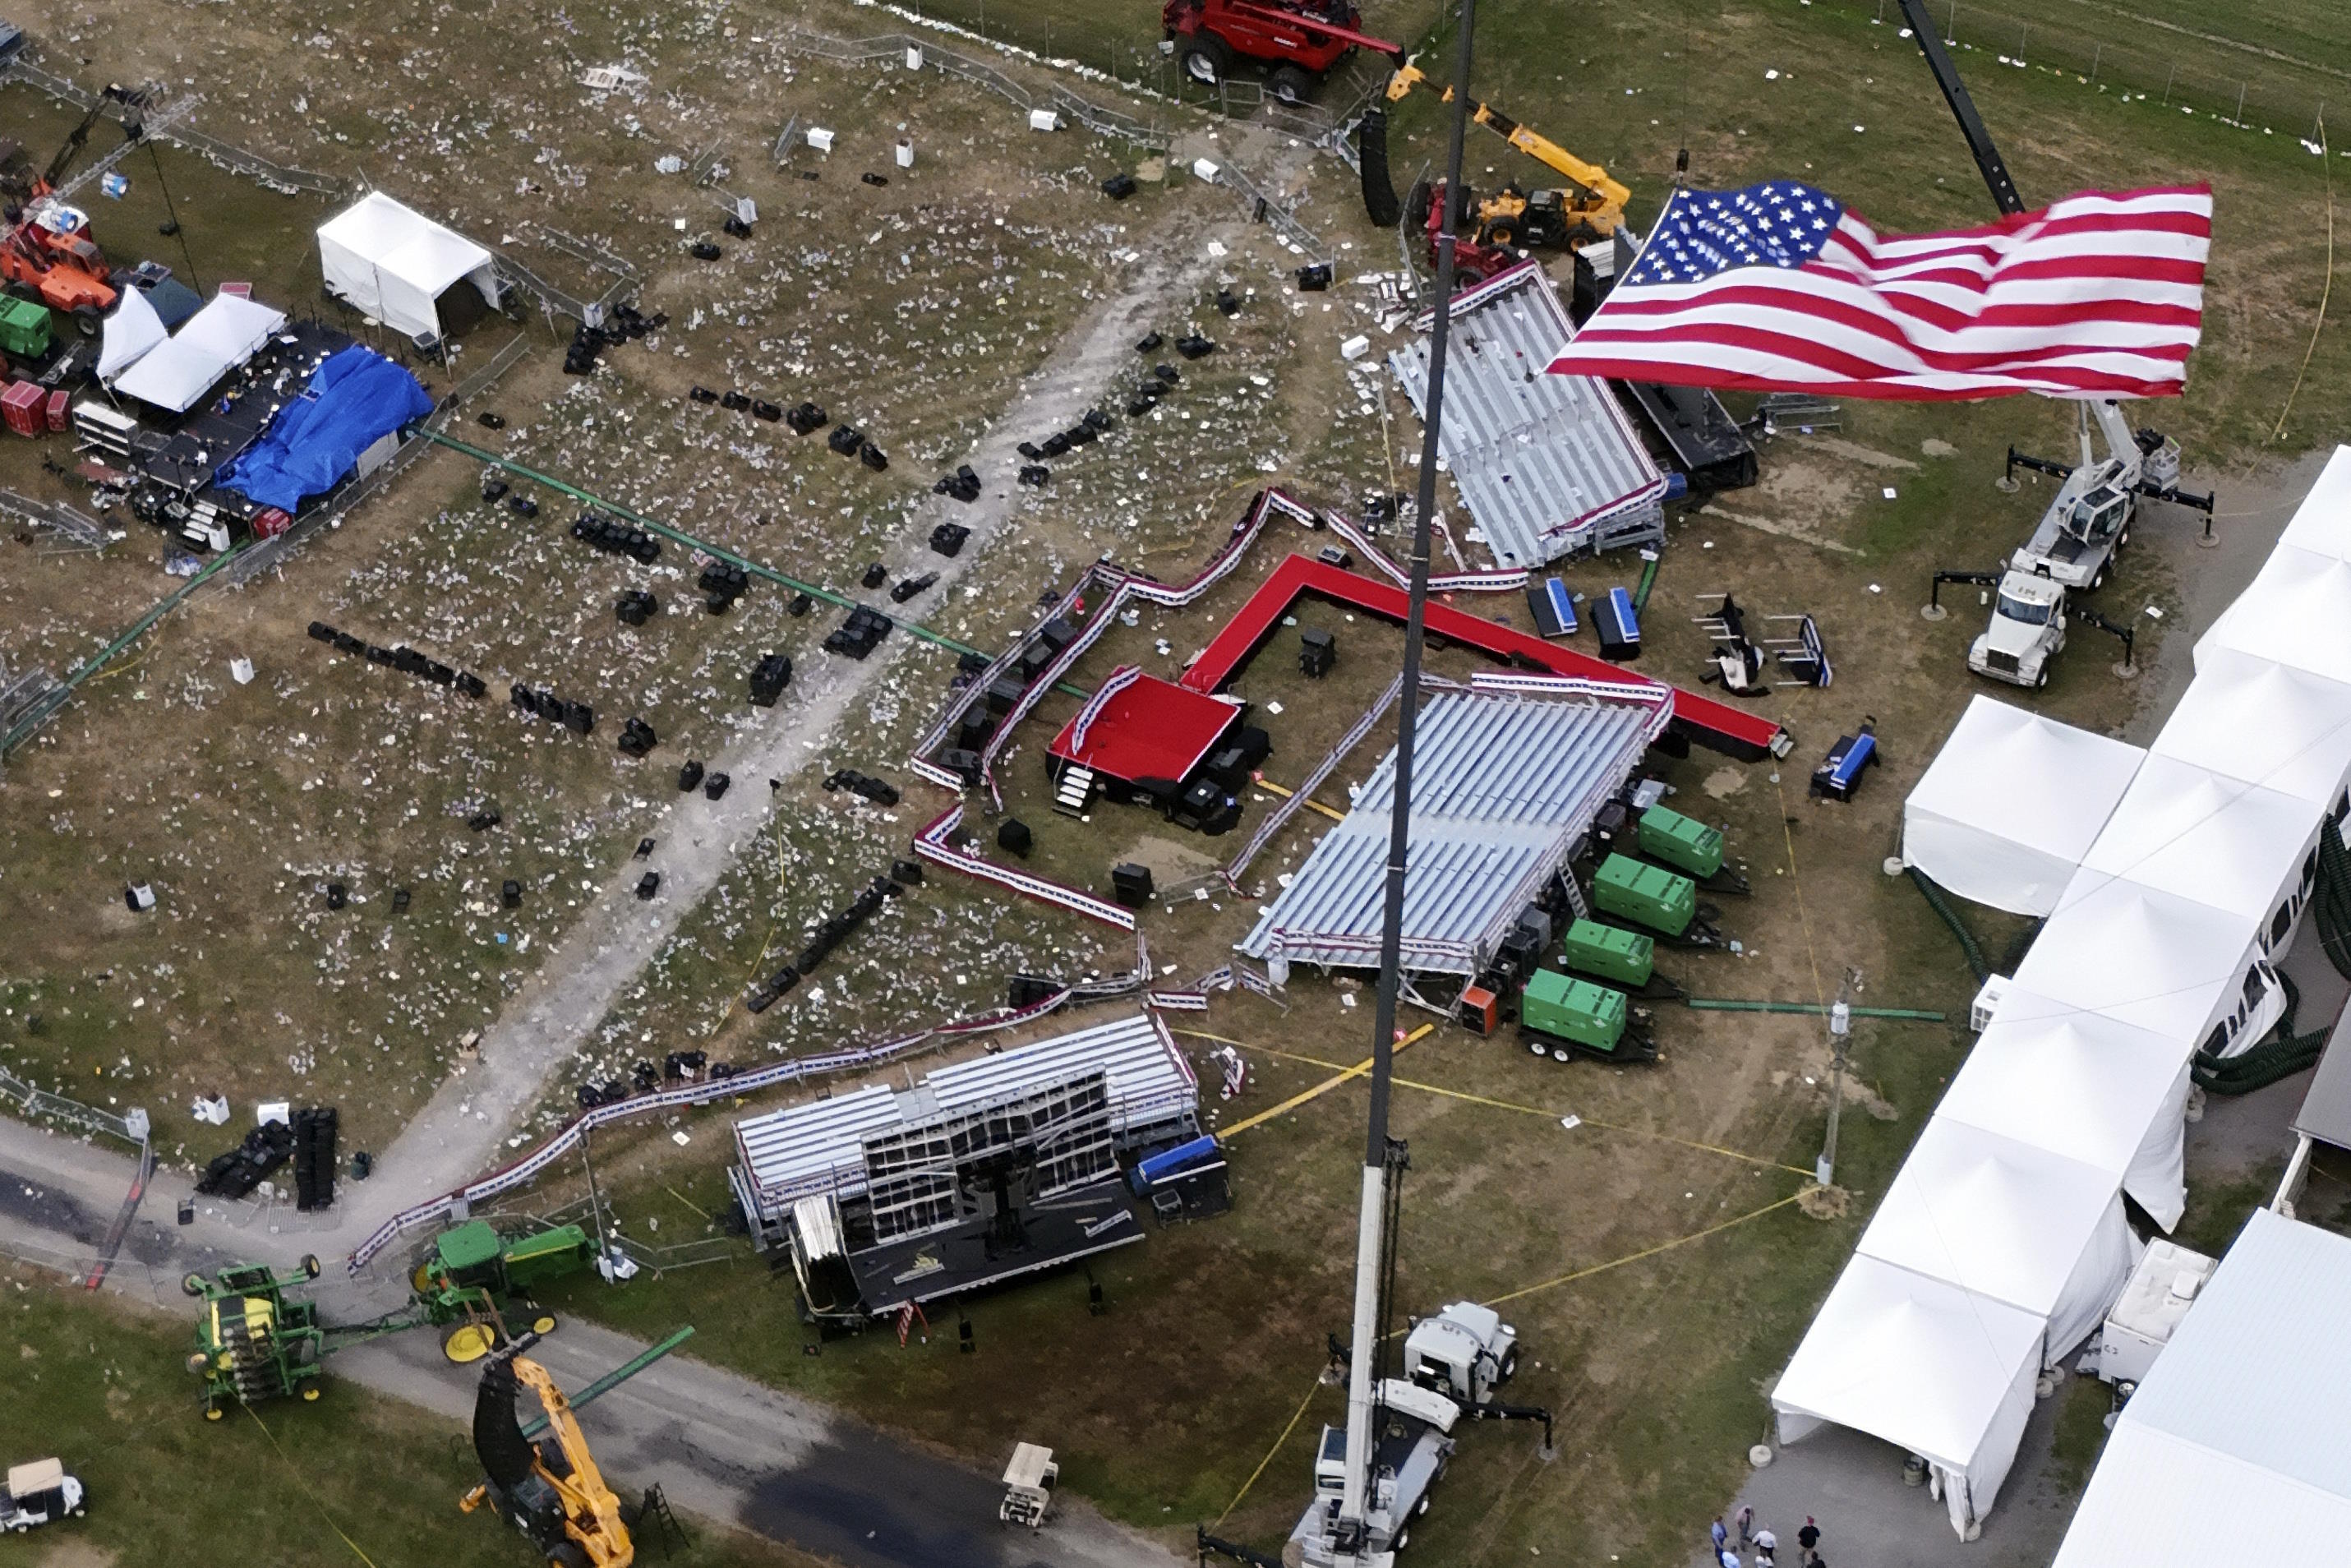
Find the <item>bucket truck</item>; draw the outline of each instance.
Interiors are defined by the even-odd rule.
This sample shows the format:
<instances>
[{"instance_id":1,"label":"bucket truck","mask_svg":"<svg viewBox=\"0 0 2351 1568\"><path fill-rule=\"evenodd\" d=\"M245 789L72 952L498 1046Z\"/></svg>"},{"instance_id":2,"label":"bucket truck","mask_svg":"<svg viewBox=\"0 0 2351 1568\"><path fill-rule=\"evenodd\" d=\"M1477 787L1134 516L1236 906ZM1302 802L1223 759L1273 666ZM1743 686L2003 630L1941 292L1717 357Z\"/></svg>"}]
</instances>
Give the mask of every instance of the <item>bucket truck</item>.
<instances>
[{"instance_id":1,"label":"bucket truck","mask_svg":"<svg viewBox=\"0 0 2351 1568\"><path fill-rule=\"evenodd\" d=\"M1968 664L1979 674L2021 685L2046 685L2051 662L2065 643L2069 595L2101 588L2116 554L2126 542L2140 497L2167 500L2210 513L2213 497L2179 491L2179 444L2151 430L2130 431L2113 399L2079 402L2080 462L2071 466L2009 451L2009 474L2020 465L2061 478L2061 487L2029 540L2015 551L1998 578L1989 627L1970 646ZM2105 442L2106 456L2095 456L2093 423ZM2074 610L2073 619L2088 619L2086 611Z\"/></svg>"},{"instance_id":2,"label":"bucket truck","mask_svg":"<svg viewBox=\"0 0 2351 1568\"><path fill-rule=\"evenodd\" d=\"M2211 513L2213 497L2179 492L2179 452L2177 443L2148 430L2131 432L2112 398L2079 403L2080 461L2071 466L2009 452L2008 476L2019 465L2060 477L2064 485L2032 535L1999 573L1940 572L1936 580L1996 585L1991 623L1970 649L1969 666L1979 674L2020 685L2046 686L2053 657L2064 647L2069 617L2068 594L2101 587L2113 557L2126 538L2138 497L2161 498ZM1956 120L1996 205L2004 215L2024 212L2022 199L1947 52L1924 0L1900 0L1902 14ZM2122 635L2129 661L2129 631L2085 609L2074 608L2070 617ZM2107 448L2103 461L2095 455L2091 426L2095 421Z\"/></svg>"}]
</instances>

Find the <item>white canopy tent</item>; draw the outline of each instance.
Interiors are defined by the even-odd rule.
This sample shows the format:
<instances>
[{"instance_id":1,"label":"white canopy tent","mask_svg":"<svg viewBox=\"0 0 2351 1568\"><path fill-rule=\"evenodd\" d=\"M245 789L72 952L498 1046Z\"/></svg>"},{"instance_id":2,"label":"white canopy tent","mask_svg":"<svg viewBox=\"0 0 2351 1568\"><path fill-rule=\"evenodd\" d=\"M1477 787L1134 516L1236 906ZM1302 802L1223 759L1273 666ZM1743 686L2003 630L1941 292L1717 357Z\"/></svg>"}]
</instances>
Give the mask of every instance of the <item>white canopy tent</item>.
<instances>
[{"instance_id":1,"label":"white canopy tent","mask_svg":"<svg viewBox=\"0 0 2351 1568\"><path fill-rule=\"evenodd\" d=\"M2032 1312L1866 1256L1856 1255L1843 1272L1771 1396L1782 1442L1796 1442L1825 1422L1864 1431L1924 1458L1933 1467L1955 1530L1970 1539L2003 1480L2030 1414L2042 1358L2043 1320Z\"/></svg>"},{"instance_id":2,"label":"white canopy tent","mask_svg":"<svg viewBox=\"0 0 2351 1568\"><path fill-rule=\"evenodd\" d=\"M2069 1353L2095 1328L2127 1281L2139 1250L2125 1219L2118 1174L1938 1113L1932 1117L1888 1188L1858 1246L1858 1253L2006 1303L2044 1320L2043 1364Z\"/></svg>"},{"instance_id":3,"label":"white canopy tent","mask_svg":"<svg viewBox=\"0 0 2351 1568\"><path fill-rule=\"evenodd\" d=\"M2101 873L2083 871L2068 887L2012 978L2022 992L2017 1016L2029 1019L2037 1006L2048 1012L2096 1011L2178 1042L2182 1059L2235 1004L2245 976L2259 953L2256 920Z\"/></svg>"},{"instance_id":4,"label":"white canopy tent","mask_svg":"<svg viewBox=\"0 0 2351 1568\"><path fill-rule=\"evenodd\" d=\"M2121 1172L2122 1188L2168 1232L2184 1211L2184 1117L2189 1085L2187 1046L2098 1014L2056 1009L2011 988L1943 1096L1934 1118L1963 1123L2107 1172Z\"/></svg>"},{"instance_id":5,"label":"white canopy tent","mask_svg":"<svg viewBox=\"0 0 2351 1568\"><path fill-rule=\"evenodd\" d=\"M121 289L117 307L102 322L101 350L96 372L102 383L111 385L131 364L167 339L167 330L144 290L134 287Z\"/></svg>"},{"instance_id":6,"label":"white canopy tent","mask_svg":"<svg viewBox=\"0 0 2351 1568\"><path fill-rule=\"evenodd\" d=\"M2340 559L2351 559L2351 446L2339 446L2280 537L2281 544Z\"/></svg>"},{"instance_id":7,"label":"white canopy tent","mask_svg":"<svg viewBox=\"0 0 2351 1568\"><path fill-rule=\"evenodd\" d=\"M2227 650L2268 659L2342 683L2351 684L2351 561L2281 543L2250 585L2196 644L2195 656L2199 671L2209 652Z\"/></svg>"},{"instance_id":8,"label":"white canopy tent","mask_svg":"<svg viewBox=\"0 0 2351 1568\"><path fill-rule=\"evenodd\" d=\"M2085 859L2085 870L2125 877L2140 885L2189 898L2260 924L2263 949L2275 950L2287 939L2316 870L2317 818L2310 802L2168 758L2149 758Z\"/></svg>"},{"instance_id":9,"label":"white canopy tent","mask_svg":"<svg viewBox=\"0 0 2351 1568\"><path fill-rule=\"evenodd\" d=\"M2333 809L2351 777L2351 685L2286 664L2223 648L2199 647L2195 677L2150 747L2150 755L2169 758Z\"/></svg>"},{"instance_id":10,"label":"white canopy tent","mask_svg":"<svg viewBox=\"0 0 2351 1568\"><path fill-rule=\"evenodd\" d=\"M422 215L381 192L371 192L317 230L325 284L329 293L410 337L443 335L437 301L444 292L462 281L470 282L492 308L500 298L492 254L483 246Z\"/></svg>"},{"instance_id":11,"label":"white canopy tent","mask_svg":"<svg viewBox=\"0 0 2351 1568\"><path fill-rule=\"evenodd\" d=\"M230 371L250 359L287 322L282 311L235 295L219 295L181 326L180 331L144 352L111 383L115 391L174 413L184 412Z\"/></svg>"},{"instance_id":12,"label":"white canopy tent","mask_svg":"<svg viewBox=\"0 0 2351 1568\"><path fill-rule=\"evenodd\" d=\"M2257 1208L2116 1420L2054 1562L2053 1568L2209 1568L2214 1564L2277 1564L2332 1561L2351 1536L2351 1357L2343 1354L2343 1323L2351 1317L2351 1239Z\"/></svg>"},{"instance_id":13,"label":"white canopy tent","mask_svg":"<svg viewBox=\"0 0 2351 1568\"><path fill-rule=\"evenodd\" d=\"M2146 753L2140 748L2049 719L1983 695L1975 695L1904 805L1904 861L1959 896L2018 914L2047 915L2136 774Z\"/></svg>"}]
</instances>

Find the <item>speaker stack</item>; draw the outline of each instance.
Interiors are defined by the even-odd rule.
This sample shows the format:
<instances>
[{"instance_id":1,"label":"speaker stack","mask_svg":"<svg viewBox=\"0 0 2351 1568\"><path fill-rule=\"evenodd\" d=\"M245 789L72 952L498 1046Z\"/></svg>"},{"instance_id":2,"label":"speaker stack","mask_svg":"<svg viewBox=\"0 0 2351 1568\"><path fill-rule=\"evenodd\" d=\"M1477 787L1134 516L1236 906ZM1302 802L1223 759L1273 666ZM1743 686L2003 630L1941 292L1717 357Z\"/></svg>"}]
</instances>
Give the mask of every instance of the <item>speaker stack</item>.
<instances>
[{"instance_id":1,"label":"speaker stack","mask_svg":"<svg viewBox=\"0 0 2351 1568\"><path fill-rule=\"evenodd\" d=\"M309 1211L325 1208L332 1205L336 1175L336 1151L339 1114L334 1106L301 1109L292 1113L293 1155L298 1210Z\"/></svg>"}]
</instances>

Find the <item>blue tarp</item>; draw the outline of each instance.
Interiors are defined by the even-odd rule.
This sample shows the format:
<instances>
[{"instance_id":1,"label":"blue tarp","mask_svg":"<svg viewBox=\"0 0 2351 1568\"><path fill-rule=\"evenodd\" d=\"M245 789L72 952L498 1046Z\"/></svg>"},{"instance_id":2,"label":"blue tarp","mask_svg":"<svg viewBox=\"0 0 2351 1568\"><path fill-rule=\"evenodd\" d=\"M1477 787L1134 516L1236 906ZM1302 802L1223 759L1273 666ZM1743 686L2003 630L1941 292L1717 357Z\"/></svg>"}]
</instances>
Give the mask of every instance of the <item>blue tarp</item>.
<instances>
[{"instance_id":1,"label":"blue tarp","mask_svg":"<svg viewBox=\"0 0 2351 1568\"><path fill-rule=\"evenodd\" d=\"M303 394L277 414L258 444L222 473L217 482L263 505L295 512L305 498L327 491L355 467L359 455L383 435L429 413L433 402L413 373L365 347L355 344L328 358L313 374Z\"/></svg>"}]
</instances>

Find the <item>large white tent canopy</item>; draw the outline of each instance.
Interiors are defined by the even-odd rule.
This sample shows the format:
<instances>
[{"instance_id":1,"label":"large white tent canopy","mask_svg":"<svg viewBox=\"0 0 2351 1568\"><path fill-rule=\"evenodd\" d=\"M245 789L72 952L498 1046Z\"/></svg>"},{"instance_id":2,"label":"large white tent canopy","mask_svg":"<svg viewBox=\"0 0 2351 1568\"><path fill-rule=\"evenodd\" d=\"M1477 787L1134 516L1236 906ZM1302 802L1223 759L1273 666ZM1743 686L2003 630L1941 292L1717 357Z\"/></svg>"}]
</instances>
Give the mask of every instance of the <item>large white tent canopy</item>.
<instances>
[{"instance_id":1,"label":"large white tent canopy","mask_svg":"<svg viewBox=\"0 0 2351 1568\"><path fill-rule=\"evenodd\" d=\"M2049 719L1980 694L1971 702L1904 805L1903 858L1939 885L1964 898L2018 914L2047 915L2136 774L2146 754L2138 747Z\"/></svg>"},{"instance_id":2,"label":"large white tent canopy","mask_svg":"<svg viewBox=\"0 0 2351 1568\"><path fill-rule=\"evenodd\" d=\"M2259 951L2255 937L2259 921L2124 879L2085 870L2076 874L2017 970L2014 983L2029 995L2018 1016L2030 1017L2033 1001L2052 1011L2098 1012L2193 1047L2235 1004L2236 993Z\"/></svg>"},{"instance_id":3,"label":"large white tent canopy","mask_svg":"<svg viewBox=\"0 0 2351 1568\"><path fill-rule=\"evenodd\" d=\"M2339 446L2282 534L2280 544L2340 559L2351 559L2351 447Z\"/></svg>"},{"instance_id":4,"label":"large white tent canopy","mask_svg":"<svg viewBox=\"0 0 2351 1568\"><path fill-rule=\"evenodd\" d=\"M2318 824L2308 801L2168 758L2150 757L2083 862L2085 870L2128 879L2135 883L2197 901L2261 924L2266 939L2284 936L2267 928L2283 905L2298 913L2305 867L2314 871Z\"/></svg>"},{"instance_id":5,"label":"large white tent canopy","mask_svg":"<svg viewBox=\"0 0 2351 1568\"><path fill-rule=\"evenodd\" d=\"M486 248L379 192L372 192L317 230L324 279L329 291L357 308L413 337L442 334L437 301L443 293L462 281L470 282L490 306L496 307L500 296L492 256Z\"/></svg>"},{"instance_id":6,"label":"large white tent canopy","mask_svg":"<svg viewBox=\"0 0 2351 1568\"><path fill-rule=\"evenodd\" d=\"M133 287L121 289L117 308L104 319L97 373L102 382L110 386L133 362L167 340L167 330L145 290Z\"/></svg>"},{"instance_id":7,"label":"large white tent canopy","mask_svg":"<svg viewBox=\"0 0 2351 1568\"><path fill-rule=\"evenodd\" d=\"M1884 1197L1856 1250L1861 1254L2019 1307L2048 1322L2042 1353L2048 1361L2063 1355L2085 1340L2128 1281L2137 1249L2126 1225L2116 1176L2094 1166L1939 1114L1932 1117Z\"/></svg>"},{"instance_id":8,"label":"large white tent canopy","mask_svg":"<svg viewBox=\"0 0 2351 1568\"><path fill-rule=\"evenodd\" d=\"M2188 1049L2183 1043L2095 1013L2054 1009L2011 988L1947 1091L1933 1118L1967 1124L2104 1171L2122 1173L2123 1189L2167 1231L2176 1225L2184 1208L2184 1113L2189 1085Z\"/></svg>"},{"instance_id":9,"label":"large white tent canopy","mask_svg":"<svg viewBox=\"0 0 2351 1568\"><path fill-rule=\"evenodd\" d=\"M2338 682L2351 685L2351 560L2281 543L2250 585L2197 644L2196 654L2199 669L2208 650L2229 650L2274 661Z\"/></svg>"},{"instance_id":10,"label":"large white tent canopy","mask_svg":"<svg viewBox=\"0 0 2351 1568\"><path fill-rule=\"evenodd\" d=\"M2351 1356L2345 1354L2342 1325L2351 1318L2351 1239L2257 1208L2127 1405L2123 1406L2053 1568L2209 1568L2214 1564L2277 1564L2333 1561L2351 1538Z\"/></svg>"},{"instance_id":11,"label":"large white tent canopy","mask_svg":"<svg viewBox=\"0 0 2351 1568\"><path fill-rule=\"evenodd\" d=\"M2197 674L2149 749L2151 755L2177 759L2331 809L2351 778L2351 685L2274 661L2206 644L2196 650Z\"/></svg>"},{"instance_id":12,"label":"large white tent canopy","mask_svg":"<svg viewBox=\"0 0 2351 1568\"><path fill-rule=\"evenodd\" d=\"M113 390L173 413L184 412L230 371L248 361L287 321L282 312L243 297L224 294L217 296L169 339L148 349L112 382Z\"/></svg>"},{"instance_id":13,"label":"large white tent canopy","mask_svg":"<svg viewBox=\"0 0 2351 1568\"><path fill-rule=\"evenodd\" d=\"M1856 1255L1839 1279L1771 1395L1782 1441L1796 1441L1826 1422L1868 1433L1926 1458L1938 1471L1954 1529L1970 1536L2005 1478L2030 1414L2042 1360L2043 1320L2034 1313L1869 1257Z\"/></svg>"}]
</instances>

